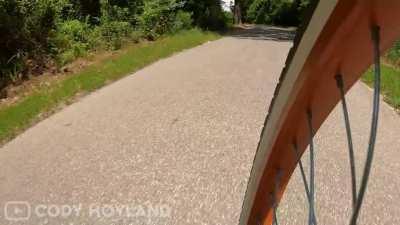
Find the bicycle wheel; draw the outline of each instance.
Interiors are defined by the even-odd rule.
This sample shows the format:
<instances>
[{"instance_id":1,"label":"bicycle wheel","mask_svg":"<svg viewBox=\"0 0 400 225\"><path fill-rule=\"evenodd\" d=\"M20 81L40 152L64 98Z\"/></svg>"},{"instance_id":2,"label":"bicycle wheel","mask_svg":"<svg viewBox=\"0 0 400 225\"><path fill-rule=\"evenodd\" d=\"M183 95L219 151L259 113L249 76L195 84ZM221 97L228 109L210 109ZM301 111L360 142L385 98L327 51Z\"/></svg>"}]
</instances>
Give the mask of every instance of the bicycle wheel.
<instances>
[{"instance_id":1,"label":"bicycle wheel","mask_svg":"<svg viewBox=\"0 0 400 225\"><path fill-rule=\"evenodd\" d=\"M373 113L372 117L368 155L362 175L360 187L356 187L354 168L349 172L352 182L353 210L352 217L348 219L350 224L356 224L368 181L368 177L372 162L378 123L380 81L380 53L389 48L400 35L400 0L338 0L314 2L308 20L300 30L294 42L294 46L290 52L276 89L262 133L254 161L247 189L240 219L240 224L277 224L275 212L295 167L300 163L309 209L309 224L318 224L314 212L314 152L313 137L338 102L342 102L348 140L350 163L354 164L350 126L348 118L345 94L354 84L368 67L373 63L376 77ZM310 150L310 165L308 178L302 166L300 158L308 146Z\"/></svg>"}]
</instances>

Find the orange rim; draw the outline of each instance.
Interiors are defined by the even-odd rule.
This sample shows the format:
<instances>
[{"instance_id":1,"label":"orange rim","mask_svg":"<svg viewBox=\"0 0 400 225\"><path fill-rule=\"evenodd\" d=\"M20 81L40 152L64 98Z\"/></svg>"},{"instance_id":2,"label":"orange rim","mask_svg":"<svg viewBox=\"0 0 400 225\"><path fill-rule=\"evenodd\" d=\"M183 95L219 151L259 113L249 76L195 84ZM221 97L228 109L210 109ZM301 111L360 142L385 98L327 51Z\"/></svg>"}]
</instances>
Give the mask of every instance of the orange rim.
<instances>
[{"instance_id":1,"label":"orange rim","mask_svg":"<svg viewBox=\"0 0 400 225\"><path fill-rule=\"evenodd\" d=\"M271 193L275 193L278 203L296 166L297 161L292 148L293 141L297 143L301 155L309 145L309 130L307 122L307 110L312 111L313 117L312 122L313 130L317 131L333 109L340 100L340 94L336 85L335 76L341 73L343 77L345 92L349 90L373 61L373 48L371 36L371 28L379 25L381 34L380 47L381 52L389 48L400 35L400 0L339 0L337 1L321 1L316 7L313 15L299 43L293 56L283 71L277 91L270 109L255 158L252 171L247 190L240 220L240 224L271 224L273 215ZM279 170L280 184L277 188L275 181Z\"/></svg>"}]
</instances>

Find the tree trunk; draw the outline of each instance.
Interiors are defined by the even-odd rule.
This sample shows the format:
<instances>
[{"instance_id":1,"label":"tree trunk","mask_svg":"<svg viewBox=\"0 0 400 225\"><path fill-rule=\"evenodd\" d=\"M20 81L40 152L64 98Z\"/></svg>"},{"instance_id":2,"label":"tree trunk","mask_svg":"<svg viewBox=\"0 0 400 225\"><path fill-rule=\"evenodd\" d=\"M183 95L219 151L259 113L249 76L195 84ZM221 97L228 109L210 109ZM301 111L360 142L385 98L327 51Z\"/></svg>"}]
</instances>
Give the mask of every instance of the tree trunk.
<instances>
[{"instance_id":1,"label":"tree trunk","mask_svg":"<svg viewBox=\"0 0 400 225\"><path fill-rule=\"evenodd\" d=\"M234 23L237 24L242 24L242 22L241 9L240 4L238 0L235 0L234 11Z\"/></svg>"}]
</instances>

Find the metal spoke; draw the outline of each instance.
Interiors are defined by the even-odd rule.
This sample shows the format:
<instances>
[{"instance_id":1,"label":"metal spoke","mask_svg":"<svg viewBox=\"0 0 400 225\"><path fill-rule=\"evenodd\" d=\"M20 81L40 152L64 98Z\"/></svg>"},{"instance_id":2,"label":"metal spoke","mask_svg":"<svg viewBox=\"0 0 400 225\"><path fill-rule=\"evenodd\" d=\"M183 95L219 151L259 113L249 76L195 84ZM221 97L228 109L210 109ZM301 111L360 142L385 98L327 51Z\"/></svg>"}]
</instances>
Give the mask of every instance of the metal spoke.
<instances>
[{"instance_id":1,"label":"metal spoke","mask_svg":"<svg viewBox=\"0 0 400 225\"><path fill-rule=\"evenodd\" d=\"M314 200L315 196L314 189L315 184L314 177L315 177L314 172L314 146L313 142L314 130L312 124L312 114L311 110L308 110L307 113L308 122L309 130L309 134L310 142L309 146L310 150L310 175L309 173L310 179L310 186L309 188L310 198L309 223L310 225L313 224L313 218L315 217Z\"/></svg>"},{"instance_id":2,"label":"metal spoke","mask_svg":"<svg viewBox=\"0 0 400 225\"><path fill-rule=\"evenodd\" d=\"M295 153L296 159L299 165L302 178L305 189L306 194L309 205L310 208L311 202L310 192L309 189L309 185L307 181L306 174L305 176L305 172L301 159L301 157L299 153L297 144L296 141L293 145L293 149ZM312 219L312 224L317 225L317 221L314 213Z\"/></svg>"},{"instance_id":3,"label":"metal spoke","mask_svg":"<svg viewBox=\"0 0 400 225\"><path fill-rule=\"evenodd\" d=\"M339 74L335 77L340 93L342 106L344 118L347 137L349 153L349 157L351 173L352 196L353 212L356 206L357 196L356 176L355 163L353 145L352 138L351 129L348 110L345 96L343 79L341 74Z\"/></svg>"},{"instance_id":4,"label":"metal spoke","mask_svg":"<svg viewBox=\"0 0 400 225\"><path fill-rule=\"evenodd\" d=\"M275 204L274 209L273 220L273 224L275 225L278 225L277 212L277 207Z\"/></svg>"},{"instance_id":5,"label":"metal spoke","mask_svg":"<svg viewBox=\"0 0 400 225\"><path fill-rule=\"evenodd\" d=\"M380 51L379 47L380 43L380 29L378 26L374 26L371 31L372 35L373 46L374 58L374 74L375 78L374 85L373 110L369 143L366 162L364 169L360 187L355 208L350 222L351 225L356 225L357 221L365 193L371 168L374 152L375 143L376 139L378 124L379 111L380 101L380 80L381 76L380 63Z\"/></svg>"},{"instance_id":6,"label":"metal spoke","mask_svg":"<svg viewBox=\"0 0 400 225\"><path fill-rule=\"evenodd\" d=\"M272 202L273 215L272 216L272 225L277 225L277 218L276 211L277 207L276 203L275 190L274 191L270 193L270 197Z\"/></svg>"},{"instance_id":7,"label":"metal spoke","mask_svg":"<svg viewBox=\"0 0 400 225\"><path fill-rule=\"evenodd\" d=\"M366 161L363 170L361 181L358 188L357 181L357 175L355 163L355 156L350 121L348 108L345 93L345 83L342 74L337 74L335 77L340 96L346 132L349 158L351 176L352 194L352 205L353 209L350 221L350 225L356 225L360 212L367 187L373 160L377 134L380 102L381 69L380 60L380 26L372 26L371 33L373 45L374 75L374 85L373 104L369 143L367 150ZM309 136L309 179L307 177L301 157L302 152L300 152L295 138L294 140L293 147L296 162L299 166L304 186L309 207L308 222L309 225L317 225L317 221L315 213L315 152L314 139L315 131L313 125L313 113L310 106L306 113ZM283 170L278 169L275 178L275 187L270 193L269 209L273 210L271 215L269 210L268 220L272 215L272 225L278 225L278 197ZM258 224L263 224L264 221L259 218L255 221Z\"/></svg>"}]
</instances>

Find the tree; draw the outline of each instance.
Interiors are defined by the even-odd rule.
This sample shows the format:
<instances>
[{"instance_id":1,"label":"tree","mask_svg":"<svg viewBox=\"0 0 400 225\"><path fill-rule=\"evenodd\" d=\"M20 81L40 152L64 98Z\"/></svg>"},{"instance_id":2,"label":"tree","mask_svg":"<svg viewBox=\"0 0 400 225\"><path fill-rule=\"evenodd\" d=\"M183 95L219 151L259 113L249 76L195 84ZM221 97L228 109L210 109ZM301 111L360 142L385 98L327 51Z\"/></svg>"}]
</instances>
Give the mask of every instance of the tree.
<instances>
[{"instance_id":1,"label":"tree","mask_svg":"<svg viewBox=\"0 0 400 225\"><path fill-rule=\"evenodd\" d=\"M310 0L253 0L249 6L246 13L246 19L253 23L264 24L272 24L290 26L297 26L301 22L304 10L306 9L310 2Z\"/></svg>"},{"instance_id":2,"label":"tree","mask_svg":"<svg viewBox=\"0 0 400 225\"><path fill-rule=\"evenodd\" d=\"M242 23L242 19L240 3L242 1L238 0L235 0L234 7L234 12L233 10L234 18L234 23L236 24L240 24Z\"/></svg>"},{"instance_id":3,"label":"tree","mask_svg":"<svg viewBox=\"0 0 400 225\"><path fill-rule=\"evenodd\" d=\"M203 1L195 0L186 0L184 6L184 10L188 12L192 13L194 22L197 25L203 28L210 29L214 29L212 30L224 28L225 24L225 19L222 8L221 2L218 0L201 0Z\"/></svg>"},{"instance_id":4,"label":"tree","mask_svg":"<svg viewBox=\"0 0 400 225\"><path fill-rule=\"evenodd\" d=\"M234 22L235 24L239 24L243 22L249 22L247 18L247 10L254 0L235 0L233 10L232 9L234 16Z\"/></svg>"},{"instance_id":5,"label":"tree","mask_svg":"<svg viewBox=\"0 0 400 225\"><path fill-rule=\"evenodd\" d=\"M129 22L133 25L137 25L138 21L137 20L137 16L143 12L144 2L144 0L101 0L102 15L102 19L104 20L115 21L125 21ZM146 0L146 2L150 2L150 0Z\"/></svg>"}]
</instances>

